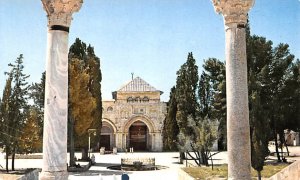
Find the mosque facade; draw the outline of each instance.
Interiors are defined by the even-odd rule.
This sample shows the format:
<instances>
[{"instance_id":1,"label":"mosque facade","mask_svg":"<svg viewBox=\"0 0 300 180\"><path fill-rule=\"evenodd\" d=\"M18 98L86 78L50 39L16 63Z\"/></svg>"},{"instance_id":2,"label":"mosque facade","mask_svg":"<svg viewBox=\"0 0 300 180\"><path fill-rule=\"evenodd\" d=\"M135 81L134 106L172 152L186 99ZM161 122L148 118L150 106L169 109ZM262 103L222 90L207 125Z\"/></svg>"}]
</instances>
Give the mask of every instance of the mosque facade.
<instances>
[{"instance_id":1,"label":"mosque facade","mask_svg":"<svg viewBox=\"0 0 300 180\"><path fill-rule=\"evenodd\" d=\"M165 118L167 110L167 106L166 103L161 101L160 97L163 92L155 88L139 77L136 77L116 91L112 92L113 100L105 101L102 102L103 109L100 147L105 147L105 150L111 150L116 147L118 151L128 151L130 147L135 151L162 151L163 144L162 137L163 122Z\"/></svg>"}]
</instances>

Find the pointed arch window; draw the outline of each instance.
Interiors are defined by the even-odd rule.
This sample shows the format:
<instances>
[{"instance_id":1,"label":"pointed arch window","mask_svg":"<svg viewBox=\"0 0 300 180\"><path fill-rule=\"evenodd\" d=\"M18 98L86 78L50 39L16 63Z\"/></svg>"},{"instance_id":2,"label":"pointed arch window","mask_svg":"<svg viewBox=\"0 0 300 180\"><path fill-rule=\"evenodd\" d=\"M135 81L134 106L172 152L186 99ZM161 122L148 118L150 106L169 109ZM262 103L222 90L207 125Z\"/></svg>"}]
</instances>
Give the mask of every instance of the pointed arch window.
<instances>
[{"instance_id":1,"label":"pointed arch window","mask_svg":"<svg viewBox=\"0 0 300 180\"><path fill-rule=\"evenodd\" d=\"M108 112L112 112L113 111L113 107L109 106L107 109Z\"/></svg>"},{"instance_id":2,"label":"pointed arch window","mask_svg":"<svg viewBox=\"0 0 300 180\"><path fill-rule=\"evenodd\" d=\"M127 102L131 103L132 102L135 100L131 97L128 97L127 100Z\"/></svg>"},{"instance_id":3,"label":"pointed arch window","mask_svg":"<svg viewBox=\"0 0 300 180\"><path fill-rule=\"evenodd\" d=\"M149 102L149 98L146 96L145 96L142 101L145 102Z\"/></svg>"}]
</instances>

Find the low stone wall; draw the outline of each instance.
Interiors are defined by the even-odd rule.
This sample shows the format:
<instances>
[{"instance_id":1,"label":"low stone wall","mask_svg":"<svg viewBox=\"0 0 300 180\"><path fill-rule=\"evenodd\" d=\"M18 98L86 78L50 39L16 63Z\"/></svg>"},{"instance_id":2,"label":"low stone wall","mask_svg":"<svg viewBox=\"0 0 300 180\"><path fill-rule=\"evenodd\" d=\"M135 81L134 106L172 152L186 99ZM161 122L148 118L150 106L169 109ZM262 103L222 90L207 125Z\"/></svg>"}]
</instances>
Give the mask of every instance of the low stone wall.
<instances>
[{"instance_id":1,"label":"low stone wall","mask_svg":"<svg viewBox=\"0 0 300 180\"><path fill-rule=\"evenodd\" d=\"M300 176L300 160L299 160L295 162L283 169L281 171L269 178L269 180L295 180L299 178Z\"/></svg>"},{"instance_id":2,"label":"low stone wall","mask_svg":"<svg viewBox=\"0 0 300 180\"><path fill-rule=\"evenodd\" d=\"M136 162L142 162L143 165L150 165L155 166L155 158L121 158L121 165L133 165L135 161Z\"/></svg>"},{"instance_id":3,"label":"low stone wall","mask_svg":"<svg viewBox=\"0 0 300 180\"><path fill-rule=\"evenodd\" d=\"M15 157L15 159L42 159L43 157L43 155L39 154L16 154ZM10 159L13 157L9 156L7 157ZM4 155L4 160L6 157L6 155Z\"/></svg>"},{"instance_id":4,"label":"low stone wall","mask_svg":"<svg viewBox=\"0 0 300 180\"><path fill-rule=\"evenodd\" d=\"M0 179L3 180L1 179L5 180L3 179L8 180L38 180L39 178L39 170L37 169L34 170L26 174L22 175L6 174L0 174Z\"/></svg>"},{"instance_id":5,"label":"low stone wall","mask_svg":"<svg viewBox=\"0 0 300 180\"><path fill-rule=\"evenodd\" d=\"M179 168L178 171L178 180L195 180L195 178L194 178L184 171L183 169Z\"/></svg>"},{"instance_id":6,"label":"low stone wall","mask_svg":"<svg viewBox=\"0 0 300 180\"><path fill-rule=\"evenodd\" d=\"M31 173L28 173L17 180L38 180L39 178L39 170L38 169L34 169L36 170L29 172Z\"/></svg>"}]
</instances>

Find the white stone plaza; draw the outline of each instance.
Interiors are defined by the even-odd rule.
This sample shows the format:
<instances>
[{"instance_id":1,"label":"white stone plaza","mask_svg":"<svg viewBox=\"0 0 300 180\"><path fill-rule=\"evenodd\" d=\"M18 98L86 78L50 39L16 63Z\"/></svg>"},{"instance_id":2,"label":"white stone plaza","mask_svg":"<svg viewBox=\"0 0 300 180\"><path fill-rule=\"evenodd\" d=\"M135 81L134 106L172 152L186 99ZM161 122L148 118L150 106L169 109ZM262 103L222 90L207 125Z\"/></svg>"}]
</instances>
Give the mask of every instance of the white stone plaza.
<instances>
[{"instance_id":1,"label":"white stone plaza","mask_svg":"<svg viewBox=\"0 0 300 180\"><path fill-rule=\"evenodd\" d=\"M93 153L95 157L96 164L90 167L89 171L81 172L69 172L69 176L68 179L72 180L89 179L100 180L101 178L104 180L114 180L114 178L120 180L123 173L128 174L130 180L138 180L142 179L144 180L151 179L162 180L166 179L170 179L174 180L179 179L178 175L179 169L186 166L185 161L184 164L179 164L178 161L179 152L154 152L132 153L122 153L124 152L116 154L118 155L110 154L100 155L100 153ZM155 158L155 164L162 167L160 170L146 171L131 171L111 170L106 167L116 165L120 165L121 158L147 158L145 157ZM16 159L16 169L33 168L42 168L42 159ZM227 152L222 152L215 156L216 162L215 160L214 164L222 164L227 162ZM0 165L4 165L5 163L4 154L1 154ZM76 157L79 158L81 157L81 153L76 153ZM80 163L83 165L86 163Z\"/></svg>"},{"instance_id":2,"label":"white stone plaza","mask_svg":"<svg viewBox=\"0 0 300 180\"><path fill-rule=\"evenodd\" d=\"M132 153L122 153L124 152L116 154L118 155L110 154L100 155L100 153L93 153L95 157L96 164L90 167L89 171L81 172L69 172L69 176L68 179L73 180L87 179L94 180L100 180L102 177L102 180L120 180L123 173L128 174L130 180L148 180L152 179L161 180L170 179L174 180L179 179L179 173L181 168L186 166L185 162L182 164L178 164L178 152L154 152ZM159 170L151 171L131 171L111 170L106 167L116 165L120 165L121 158L147 158L145 157L155 158L156 164L163 167ZM36 168L40 169L42 166L42 159L16 159L16 169L32 168ZM290 157L287 158L288 162L292 162L296 160L300 160L300 146L289 146L290 153ZM227 152L221 152L214 156L214 164L228 164ZM0 155L0 165L4 166L5 162L4 155L2 152ZM276 156L268 156L269 161L276 161ZM274 152L275 150L274 146L270 145L269 148L271 152ZM80 159L81 153L76 153L76 157ZM41 153L38 153L34 155L41 155ZM190 160L189 163L193 163ZM83 166L86 163L82 163ZM11 160L8 161L11 163Z\"/></svg>"}]
</instances>

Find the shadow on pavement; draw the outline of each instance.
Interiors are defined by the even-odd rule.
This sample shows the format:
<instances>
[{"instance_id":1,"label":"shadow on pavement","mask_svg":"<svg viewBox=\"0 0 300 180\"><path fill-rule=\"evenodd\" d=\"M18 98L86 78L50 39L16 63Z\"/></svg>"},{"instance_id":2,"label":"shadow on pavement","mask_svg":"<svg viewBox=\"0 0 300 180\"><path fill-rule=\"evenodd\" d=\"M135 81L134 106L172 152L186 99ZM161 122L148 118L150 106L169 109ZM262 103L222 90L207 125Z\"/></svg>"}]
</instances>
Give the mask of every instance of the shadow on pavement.
<instances>
[{"instance_id":1,"label":"shadow on pavement","mask_svg":"<svg viewBox=\"0 0 300 180\"><path fill-rule=\"evenodd\" d=\"M96 163L93 165L92 166L104 167L115 166L120 165L122 164L108 163Z\"/></svg>"},{"instance_id":2,"label":"shadow on pavement","mask_svg":"<svg viewBox=\"0 0 300 180\"><path fill-rule=\"evenodd\" d=\"M89 171L81 173L70 173L70 175L77 176L99 176L100 173L103 176L121 175L125 173L128 174L133 174L130 172L119 171L99 170L89 170Z\"/></svg>"}]
</instances>

